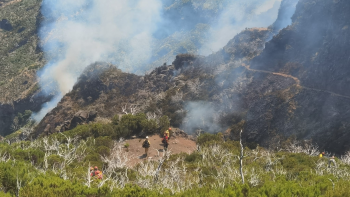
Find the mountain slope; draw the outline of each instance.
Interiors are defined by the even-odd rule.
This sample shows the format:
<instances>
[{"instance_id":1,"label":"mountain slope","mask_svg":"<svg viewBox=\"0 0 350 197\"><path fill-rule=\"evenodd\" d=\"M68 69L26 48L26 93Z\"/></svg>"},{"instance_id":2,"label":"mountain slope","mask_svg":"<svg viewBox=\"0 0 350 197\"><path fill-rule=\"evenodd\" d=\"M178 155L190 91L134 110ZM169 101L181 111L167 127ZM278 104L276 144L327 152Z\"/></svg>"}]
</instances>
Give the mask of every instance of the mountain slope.
<instances>
[{"instance_id":1,"label":"mountain slope","mask_svg":"<svg viewBox=\"0 0 350 197\"><path fill-rule=\"evenodd\" d=\"M13 0L4 0L0 2L0 71L0 135L7 135L24 125L18 123L17 118L27 110L34 111L39 111L42 104L49 100L50 98L39 93L40 90L36 76L37 70L43 66L45 62L39 43L39 39L37 33L42 19L40 11L41 0L27 0L23 1Z\"/></svg>"},{"instance_id":2,"label":"mountain slope","mask_svg":"<svg viewBox=\"0 0 350 197\"><path fill-rule=\"evenodd\" d=\"M36 129L36 135L52 133L69 129L92 120L85 119L76 124L74 120L82 114L96 114L100 118L110 118L116 114L143 112L158 116L169 115L172 126L179 127L190 133L197 129L214 132L227 130L226 135L235 140L240 129L244 129L244 137L247 142L258 143L267 147L280 147L283 142L289 138L312 141L328 151L342 153L350 149L347 141L350 137L347 131L350 107L348 103L350 98L346 87L349 53L349 31L347 27L349 15L345 10L350 6L348 1L323 1L299 0L293 19L293 24L282 30L267 43L274 29L255 28L247 29L236 36L221 50L211 55L204 57L187 54L178 55L171 66L164 65L143 76L128 74L102 63L94 65L81 78L71 93L67 94L56 108L46 116ZM105 70L95 77L91 78L97 65L102 65Z\"/></svg>"},{"instance_id":3,"label":"mountain slope","mask_svg":"<svg viewBox=\"0 0 350 197\"><path fill-rule=\"evenodd\" d=\"M96 112L98 117L103 118L110 118L117 114L133 113L142 112L153 114L157 116L166 115L171 118L171 124L177 127L181 126L183 120L187 112L183 111L187 101L211 100L214 102L220 101L220 91L232 87L219 87L216 83L216 78L215 74L222 71L218 63L226 64L233 59L238 60L247 56L253 57L259 53L263 47L265 38L269 35L269 29L249 29L241 33L234 39L221 51L208 57L204 57L186 54L178 55L172 65L164 65L157 68L144 76L139 76L132 74L122 72L114 66L103 63L97 63L90 66L79 79L71 92L66 95L60 102L57 107L47 114L37 127L36 131L36 135L43 133L47 134L69 129L74 117L79 116L80 111L85 111L85 113ZM227 67L233 67L238 66L235 64Z\"/></svg>"},{"instance_id":4,"label":"mountain slope","mask_svg":"<svg viewBox=\"0 0 350 197\"><path fill-rule=\"evenodd\" d=\"M291 76L298 79L301 83L295 83L290 87L253 102L248 113L249 118L246 127L249 138L253 141L259 141L270 146L272 136L295 136L300 139L307 139L312 141L328 151L343 152L350 148L346 142L350 137L347 131L349 114L349 89L346 85L349 77L348 61L350 52L349 41L350 32L348 28L350 15L346 10L350 7L350 3L346 1L318 1L300 0L297 6L296 12L293 17L293 25L283 30L270 41L263 52L250 63L252 69L279 73ZM276 83L276 81L265 78L256 82L260 83ZM276 138L275 144L281 139ZM255 90L258 86L250 87Z\"/></svg>"}]
</instances>

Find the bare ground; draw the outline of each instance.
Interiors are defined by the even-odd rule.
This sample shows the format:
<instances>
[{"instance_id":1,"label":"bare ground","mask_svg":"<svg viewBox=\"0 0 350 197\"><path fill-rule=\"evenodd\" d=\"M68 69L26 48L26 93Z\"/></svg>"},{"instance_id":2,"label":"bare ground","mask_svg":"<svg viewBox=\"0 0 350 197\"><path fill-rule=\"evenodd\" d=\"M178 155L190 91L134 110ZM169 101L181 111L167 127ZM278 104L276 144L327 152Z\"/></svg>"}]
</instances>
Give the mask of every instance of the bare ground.
<instances>
[{"instance_id":1,"label":"bare ground","mask_svg":"<svg viewBox=\"0 0 350 197\"><path fill-rule=\"evenodd\" d=\"M129 158L128 165L130 167L132 167L146 159L153 160L157 161L163 157L164 152L163 148L162 139L159 135L152 135L154 136L149 136L149 140L151 144L151 146L149 149L147 158L144 154L145 152L144 148L142 148L142 144L145 139L138 138L136 139L131 139L125 140L124 144L128 143L129 145L128 151L126 150ZM177 154L182 152L187 153L192 153L195 149L196 151L196 144L194 141L187 138L181 137L171 137L169 140L168 152L169 151L173 154Z\"/></svg>"}]
</instances>

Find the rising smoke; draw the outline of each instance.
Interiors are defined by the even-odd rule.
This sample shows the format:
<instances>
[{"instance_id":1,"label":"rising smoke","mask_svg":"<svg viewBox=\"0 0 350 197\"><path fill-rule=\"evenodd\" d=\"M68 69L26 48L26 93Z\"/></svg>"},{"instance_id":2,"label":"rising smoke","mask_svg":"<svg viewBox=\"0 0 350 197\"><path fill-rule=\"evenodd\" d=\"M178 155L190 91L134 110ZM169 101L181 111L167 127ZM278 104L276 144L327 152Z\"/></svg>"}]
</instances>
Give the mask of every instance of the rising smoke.
<instances>
[{"instance_id":1,"label":"rising smoke","mask_svg":"<svg viewBox=\"0 0 350 197\"><path fill-rule=\"evenodd\" d=\"M212 132L217 132L221 130L221 127L216 123L218 123L215 116L214 115L216 111L216 110L212 103L203 101L198 101L200 102L190 102L186 103L185 108L187 112L186 117L183 122L181 128L187 132L190 133L196 130L200 130Z\"/></svg>"},{"instance_id":2,"label":"rising smoke","mask_svg":"<svg viewBox=\"0 0 350 197\"><path fill-rule=\"evenodd\" d=\"M86 0L44 0L42 4L42 13L45 19L40 34L44 51L49 62L39 74L40 84L45 93L50 93L55 94L60 98L71 90L78 77L88 65L98 61L110 62L127 72L142 72L144 64L151 56L152 34L157 29L157 24L160 20L160 14L162 7L160 0L100 0L96 1ZM48 106L56 105L59 100L55 97ZM44 105L42 111L48 111ZM36 120L41 121L38 117Z\"/></svg>"},{"instance_id":3,"label":"rising smoke","mask_svg":"<svg viewBox=\"0 0 350 197\"><path fill-rule=\"evenodd\" d=\"M38 122L52 107L56 106L60 99L71 90L77 79L86 67L97 61L110 62L126 72L143 74L150 69L149 64L157 58L159 59L163 56L173 57L179 52L185 52L189 50L180 46L173 50L165 50L155 56L155 45L159 48L163 45L172 46L166 41L173 39L176 43L187 39L181 36L193 37L193 34L185 34L196 28L196 24L204 24L210 27L207 33L198 35L203 37L206 43L194 41L195 45L191 48L197 48L200 54L208 54L221 48L235 35L247 27L265 27L271 24L276 20L278 10L281 0L240 0L236 1L226 0L191 0L186 2L177 0L87 0L43 0L41 11L45 19L40 30L40 36L48 64L38 74L40 84L45 94L54 94L55 98L50 102L44 105L41 111L33 116Z\"/></svg>"},{"instance_id":4,"label":"rising smoke","mask_svg":"<svg viewBox=\"0 0 350 197\"><path fill-rule=\"evenodd\" d=\"M259 27L267 27L276 21L281 0L255 0L245 1L233 1L227 4L226 7L220 15L217 21L209 31L209 36L208 41L200 50L202 54L207 55L217 51L227 44L227 42L244 29L246 28Z\"/></svg>"},{"instance_id":5,"label":"rising smoke","mask_svg":"<svg viewBox=\"0 0 350 197\"><path fill-rule=\"evenodd\" d=\"M254 27L267 27L272 25L272 32L271 36L267 41L271 39L273 34L277 34L282 29L290 25L292 21L291 18L295 11L295 8L298 0L286 0L280 1L271 0L267 1L256 1L255 4L251 4L239 1L232 3L221 13L217 24L212 27L209 32L209 40L201 49L201 53L207 55L217 51L227 44L227 42L244 29ZM216 102L215 104L202 101L196 102L188 102L185 108L187 112L186 118L181 127L187 132L192 132L195 130L204 130L207 132L214 132L226 130L220 122L219 117L225 114L233 114L240 111L240 99L235 97L227 99L227 95L220 95L220 101ZM238 83L240 87L233 87L236 83L237 77L227 79L218 74L216 78L218 84L226 80L225 84L230 84L231 88L236 89L240 89L248 83L249 83L249 79L241 80L240 78ZM229 69L224 70L224 74L237 72ZM252 3L255 1L249 1Z\"/></svg>"}]
</instances>

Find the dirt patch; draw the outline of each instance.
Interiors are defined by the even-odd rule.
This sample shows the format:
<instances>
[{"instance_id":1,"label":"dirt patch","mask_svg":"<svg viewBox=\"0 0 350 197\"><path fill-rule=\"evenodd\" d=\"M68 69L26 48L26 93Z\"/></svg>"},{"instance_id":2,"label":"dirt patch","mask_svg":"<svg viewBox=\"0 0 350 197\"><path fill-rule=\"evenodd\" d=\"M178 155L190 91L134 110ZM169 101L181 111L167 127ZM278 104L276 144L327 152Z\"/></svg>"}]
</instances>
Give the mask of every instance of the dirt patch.
<instances>
[{"instance_id":1,"label":"dirt patch","mask_svg":"<svg viewBox=\"0 0 350 197\"><path fill-rule=\"evenodd\" d=\"M146 159L159 161L158 160L162 157L163 157L164 152L163 148L162 139L159 135L152 135L154 136L149 136L149 140L151 144L151 147L149 148L148 157L144 157L144 148L142 148L142 142L145 140L140 138L135 139L131 139L125 140L125 144L129 144L128 152L129 158L128 166L130 167L134 166L138 163L141 162ZM194 141L187 138L181 137L171 137L169 141L168 151L169 150L173 154L177 154L182 152L187 153L191 153L197 149L196 144Z\"/></svg>"}]
</instances>

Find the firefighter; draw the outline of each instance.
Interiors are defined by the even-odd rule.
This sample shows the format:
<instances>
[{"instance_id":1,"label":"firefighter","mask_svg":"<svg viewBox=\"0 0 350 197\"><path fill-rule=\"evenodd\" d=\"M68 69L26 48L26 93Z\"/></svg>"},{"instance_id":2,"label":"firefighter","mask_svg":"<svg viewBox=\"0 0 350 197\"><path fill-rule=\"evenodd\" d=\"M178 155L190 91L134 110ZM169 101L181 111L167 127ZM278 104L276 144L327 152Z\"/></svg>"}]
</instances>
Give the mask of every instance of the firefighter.
<instances>
[{"instance_id":1,"label":"firefighter","mask_svg":"<svg viewBox=\"0 0 350 197\"><path fill-rule=\"evenodd\" d=\"M94 177L99 178L97 179L102 179L103 177L103 175L101 171L99 171L97 166L95 166L94 169L94 171L92 171L91 176Z\"/></svg>"},{"instance_id":2,"label":"firefighter","mask_svg":"<svg viewBox=\"0 0 350 197\"><path fill-rule=\"evenodd\" d=\"M164 150L167 151L169 143L168 138L168 137L165 133L164 136L162 140L163 146L164 146Z\"/></svg>"},{"instance_id":3,"label":"firefighter","mask_svg":"<svg viewBox=\"0 0 350 197\"><path fill-rule=\"evenodd\" d=\"M149 155L148 154L148 150L150 147L150 143L148 139L148 136L146 136L146 138L142 145L143 148L145 148L145 156Z\"/></svg>"},{"instance_id":4,"label":"firefighter","mask_svg":"<svg viewBox=\"0 0 350 197\"><path fill-rule=\"evenodd\" d=\"M165 134L169 139L170 135L171 128L170 128L164 132L164 136Z\"/></svg>"},{"instance_id":5,"label":"firefighter","mask_svg":"<svg viewBox=\"0 0 350 197\"><path fill-rule=\"evenodd\" d=\"M325 154L325 152L321 152L323 153L320 153L319 157L322 158Z\"/></svg>"}]
</instances>

